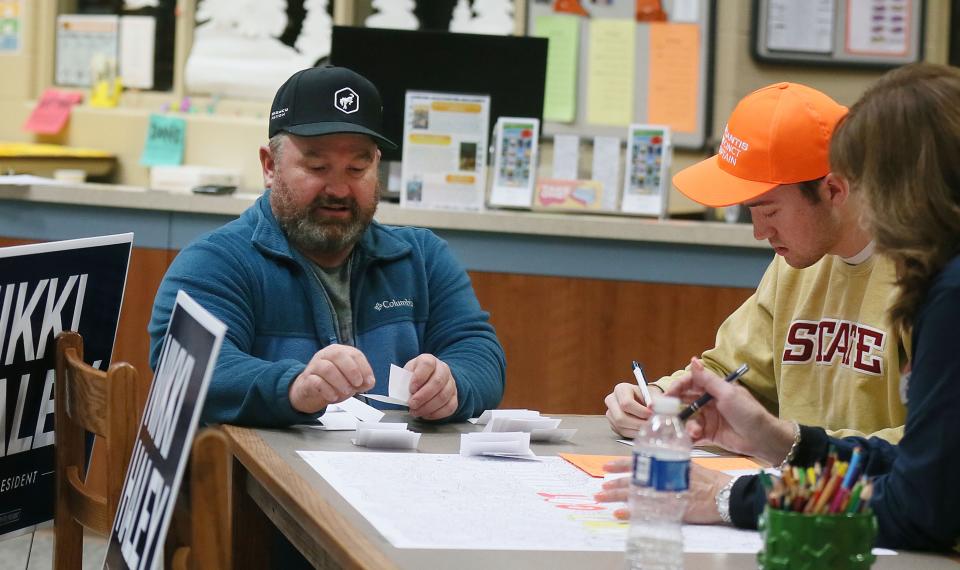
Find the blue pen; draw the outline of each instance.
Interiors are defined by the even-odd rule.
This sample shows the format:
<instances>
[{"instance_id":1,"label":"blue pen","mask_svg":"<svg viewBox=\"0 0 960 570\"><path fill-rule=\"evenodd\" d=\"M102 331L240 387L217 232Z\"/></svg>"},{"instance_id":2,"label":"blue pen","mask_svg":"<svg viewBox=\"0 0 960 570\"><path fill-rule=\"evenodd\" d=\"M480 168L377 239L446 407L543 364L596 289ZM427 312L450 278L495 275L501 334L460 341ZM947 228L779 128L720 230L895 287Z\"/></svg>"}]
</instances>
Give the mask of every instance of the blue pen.
<instances>
[{"instance_id":1,"label":"blue pen","mask_svg":"<svg viewBox=\"0 0 960 570\"><path fill-rule=\"evenodd\" d=\"M648 407L652 405L651 396L644 376L641 368L637 361L633 360L632 365L633 373L640 389L644 401L643 404Z\"/></svg>"},{"instance_id":2,"label":"blue pen","mask_svg":"<svg viewBox=\"0 0 960 570\"><path fill-rule=\"evenodd\" d=\"M854 481L857 470L862 459L862 454L860 446L854 448L848 468L842 483L841 487L845 489L850 489Z\"/></svg>"}]
</instances>

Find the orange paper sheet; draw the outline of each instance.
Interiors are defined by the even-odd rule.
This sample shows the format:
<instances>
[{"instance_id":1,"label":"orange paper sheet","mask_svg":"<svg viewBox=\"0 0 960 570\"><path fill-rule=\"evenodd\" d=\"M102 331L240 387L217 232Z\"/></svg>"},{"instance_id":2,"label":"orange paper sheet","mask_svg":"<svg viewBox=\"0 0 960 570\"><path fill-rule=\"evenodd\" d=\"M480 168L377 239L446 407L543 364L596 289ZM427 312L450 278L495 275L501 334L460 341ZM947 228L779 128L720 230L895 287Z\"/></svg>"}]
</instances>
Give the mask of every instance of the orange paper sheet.
<instances>
[{"instance_id":1,"label":"orange paper sheet","mask_svg":"<svg viewBox=\"0 0 960 570\"><path fill-rule=\"evenodd\" d=\"M629 458L629 456L601 455L591 455L564 453L559 453L558 455L592 477L602 478L605 473L603 469L603 465L611 461Z\"/></svg>"},{"instance_id":2,"label":"orange paper sheet","mask_svg":"<svg viewBox=\"0 0 960 570\"><path fill-rule=\"evenodd\" d=\"M696 131L697 97L699 86L700 44L699 26L695 24L654 23L650 25L648 103L647 122L653 124L667 124L677 132L692 132Z\"/></svg>"},{"instance_id":3,"label":"orange paper sheet","mask_svg":"<svg viewBox=\"0 0 960 570\"><path fill-rule=\"evenodd\" d=\"M600 478L604 477L603 465L611 461L628 458L628 456L575 454L567 453L559 453L558 455L590 476ZM723 471L760 469L760 465L751 459L744 457L700 457L691 460L701 466L712 470Z\"/></svg>"}]
</instances>

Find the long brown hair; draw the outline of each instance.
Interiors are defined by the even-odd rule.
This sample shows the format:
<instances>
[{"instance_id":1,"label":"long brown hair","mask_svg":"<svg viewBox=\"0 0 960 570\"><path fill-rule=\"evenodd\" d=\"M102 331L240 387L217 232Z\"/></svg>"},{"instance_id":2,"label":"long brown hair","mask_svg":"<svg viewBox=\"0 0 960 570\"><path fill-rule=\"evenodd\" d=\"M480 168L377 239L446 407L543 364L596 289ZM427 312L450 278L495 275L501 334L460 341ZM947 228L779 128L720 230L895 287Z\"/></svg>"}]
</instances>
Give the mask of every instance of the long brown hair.
<instances>
[{"instance_id":1,"label":"long brown hair","mask_svg":"<svg viewBox=\"0 0 960 570\"><path fill-rule=\"evenodd\" d=\"M878 250L892 259L896 268L898 292L890 310L891 322L905 332L909 330L934 278L960 249L960 69L932 64L911 64L887 73L865 92L836 130L832 138L830 155L833 170L849 181L853 189L863 192L866 204L866 220L876 240Z\"/></svg>"}]
</instances>

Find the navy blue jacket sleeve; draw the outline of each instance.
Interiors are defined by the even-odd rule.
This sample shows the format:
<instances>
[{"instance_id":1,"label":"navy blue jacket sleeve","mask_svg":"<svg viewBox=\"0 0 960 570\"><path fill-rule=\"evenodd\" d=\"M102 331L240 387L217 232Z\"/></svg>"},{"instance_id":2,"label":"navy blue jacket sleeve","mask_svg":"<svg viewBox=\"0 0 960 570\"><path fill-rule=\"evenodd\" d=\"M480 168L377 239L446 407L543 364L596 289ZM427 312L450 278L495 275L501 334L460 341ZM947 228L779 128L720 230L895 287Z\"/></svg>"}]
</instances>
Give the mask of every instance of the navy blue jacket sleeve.
<instances>
[{"instance_id":1,"label":"navy blue jacket sleeve","mask_svg":"<svg viewBox=\"0 0 960 570\"><path fill-rule=\"evenodd\" d=\"M423 352L433 354L449 366L457 386L458 408L446 421L460 421L477 416L485 410L496 408L502 399L505 383L505 355L489 319L489 314L481 309L468 275L443 241L431 234L427 252L427 266L430 301L430 312L423 339Z\"/></svg>"},{"instance_id":2,"label":"navy blue jacket sleeve","mask_svg":"<svg viewBox=\"0 0 960 570\"><path fill-rule=\"evenodd\" d=\"M803 427L798 465L809 465L825 459L829 445L835 446L841 459L848 460L854 447L860 446L864 453L864 473L870 477L876 487L870 504L877 516L879 531L876 545L891 548L917 550L942 551L960 548L960 486L956 483L960 472L960 425L957 420L960 409L960 361L957 357L959 344L956 328L960 318L960 261L954 259L951 270L933 287L914 324L912 369L906 391L908 412L904 436L898 446L877 438L829 438L822 429ZM738 526L754 528L764 503L762 490L752 476L737 482L731 494L731 517Z\"/></svg>"},{"instance_id":3,"label":"navy blue jacket sleeve","mask_svg":"<svg viewBox=\"0 0 960 570\"><path fill-rule=\"evenodd\" d=\"M151 339L151 367L155 368L177 292L181 288L228 327L201 415L201 421L212 423L232 423L256 426L276 427L312 421L318 414L302 414L292 407L289 400L289 385L306 368L303 363L291 359L269 362L250 355L255 333L253 314L254 303L259 302L257 292L253 290L257 282L257 276L246 274L252 271L249 264L234 258L230 251L202 238L180 252L168 270L158 290L149 327Z\"/></svg>"}]
</instances>

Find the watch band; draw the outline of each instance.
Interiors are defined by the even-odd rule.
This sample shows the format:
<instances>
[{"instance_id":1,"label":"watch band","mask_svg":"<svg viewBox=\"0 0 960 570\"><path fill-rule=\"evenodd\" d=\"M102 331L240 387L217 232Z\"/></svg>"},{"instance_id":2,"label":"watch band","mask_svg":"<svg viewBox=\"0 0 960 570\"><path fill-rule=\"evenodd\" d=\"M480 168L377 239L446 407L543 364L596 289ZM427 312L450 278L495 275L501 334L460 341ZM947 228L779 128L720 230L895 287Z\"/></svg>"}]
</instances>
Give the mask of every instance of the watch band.
<instances>
[{"instance_id":1,"label":"watch band","mask_svg":"<svg viewBox=\"0 0 960 570\"><path fill-rule=\"evenodd\" d=\"M794 436L792 444L787 454L779 466L780 471L785 470L791 463L797 454L801 440L801 431L799 423L793 420Z\"/></svg>"},{"instance_id":2,"label":"watch band","mask_svg":"<svg viewBox=\"0 0 960 570\"><path fill-rule=\"evenodd\" d=\"M729 524L731 523L730 510L730 505L729 505L732 488L738 477L734 477L727 482L716 495L715 499L717 510L723 523Z\"/></svg>"}]
</instances>

